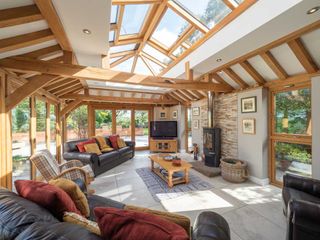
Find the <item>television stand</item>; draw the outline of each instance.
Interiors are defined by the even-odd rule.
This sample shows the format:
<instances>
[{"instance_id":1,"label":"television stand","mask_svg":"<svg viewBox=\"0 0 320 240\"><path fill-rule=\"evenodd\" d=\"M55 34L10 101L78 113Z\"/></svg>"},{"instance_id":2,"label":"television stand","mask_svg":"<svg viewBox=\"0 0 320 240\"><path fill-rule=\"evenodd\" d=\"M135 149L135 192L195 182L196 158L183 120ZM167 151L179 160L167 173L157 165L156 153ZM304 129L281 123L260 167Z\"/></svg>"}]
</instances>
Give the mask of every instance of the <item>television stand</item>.
<instances>
[{"instance_id":1,"label":"television stand","mask_svg":"<svg viewBox=\"0 0 320 240\"><path fill-rule=\"evenodd\" d=\"M175 138L164 138L160 139L156 138L151 138L150 141L150 151L155 152L178 152L178 140Z\"/></svg>"}]
</instances>

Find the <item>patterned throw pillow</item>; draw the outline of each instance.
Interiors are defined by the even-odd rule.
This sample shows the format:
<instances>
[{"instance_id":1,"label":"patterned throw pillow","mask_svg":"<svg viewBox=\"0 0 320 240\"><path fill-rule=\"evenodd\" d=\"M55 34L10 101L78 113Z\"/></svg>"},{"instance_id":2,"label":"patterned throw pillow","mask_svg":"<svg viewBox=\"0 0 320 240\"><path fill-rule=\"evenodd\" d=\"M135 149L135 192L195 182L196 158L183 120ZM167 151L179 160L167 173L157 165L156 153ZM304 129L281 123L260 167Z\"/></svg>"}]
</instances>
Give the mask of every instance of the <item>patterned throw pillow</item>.
<instances>
[{"instance_id":1,"label":"patterned throw pillow","mask_svg":"<svg viewBox=\"0 0 320 240\"><path fill-rule=\"evenodd\" d=\"M99 148L97 144L95 143L92 143L84 145L85 151L88 153L96 153L97 155L101 155L102 153Z\"/></svg>"},{"instance_id":2,"label":"patterned throw pillow","mask_svg":"<svg viewBox=\"0 0 320 240\"><path fill-rule=\"evenodd\" d=\"M81 226L87 229L87 230L100 236L101 234L99 227L97 223L93 221L91 221L85 218L80 215L76 214L72 212L65 212L63 217L63 221Z\"/></svg>"},{"instance_id":3,"label":"patterned throw pillow","mask_svg":"<svg viewBox=\"0 0 320 240\"><path fill-rule=\"evenodd\" d=\"M125 142L122 138L119 137L117 140L118 147L121 148L122 148L127 146Z\"/></svg>"},{"instance_id":4,"label":"patterned throw pillow","mask_svg":"<svg viewBox=\"0 0 320 240\"><path fill-rule=\"evenodd\" d=\"M81 142L76 145L80 153L81 152L85 152L85 150L84 145L92 143L96 143L95 139L89 139L86 141Z\"/></svg>"},{"instance_id":5,"label":"patterned throw pillow","mask_svg":"<svg viewBox=\"0 0 320 240\"><path fill-rule=\"evenodd\" d=\"M102 136L95 136L94 138L96 139L98 143L101 150L107 148L112 148L106 143L106 139Z\"/></svg>"},{"instance_id":6,"label":"patterned throw pillow","mask_svg":"<svg viewBox=\"0 0 320 240\"><path fill-rule=\"evenodd\" d=\"M119 135L112 135L110 136L109 137L109 141L111 142L112 148L117 149L115 150L119 149L119 147L117 143L117 139L119 138Z\"/></svg>"},{"instance_id":7,"label":"patterned throw pillow","mask_svg":"<svg viewBox=\"0 0 320 240\"><path fill-rule=\"evenodd\" d=\"M83 216L88 217L90 216L90 211L88 201L86 197L79 187L76 183L68 179L63 178L59 178L59 179L49 181L49 184L60 188L66 192L71 198L75 204L77 208L81 213Z\"/></svg>"}]
</instances>

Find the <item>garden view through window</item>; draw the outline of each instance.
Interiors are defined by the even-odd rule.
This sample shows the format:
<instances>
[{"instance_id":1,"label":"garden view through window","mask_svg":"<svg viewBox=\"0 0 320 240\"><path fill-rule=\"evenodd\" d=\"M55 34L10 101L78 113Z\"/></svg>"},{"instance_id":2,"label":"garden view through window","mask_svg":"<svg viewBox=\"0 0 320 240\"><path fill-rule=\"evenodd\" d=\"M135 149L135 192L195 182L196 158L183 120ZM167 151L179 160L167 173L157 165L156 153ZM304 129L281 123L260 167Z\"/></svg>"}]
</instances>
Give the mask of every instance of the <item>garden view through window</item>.
<instances>
[{"instance_id":1,"label":"garden view through window","mask_svg":"<svg viewBox=\"0 0 320 240\"><path fill-rule=\"evenodd\" d=\"M285 172L289 172L305 176L311 176L312 159L311 152L312 152L311 145L300 141L304 138L309 140L311 136L311 90L307 88L305 89L301 89L276 93L274 99L275 103L274 118L274 127L273 131L276 139L273 144L276 172L275 176L277 181L282 181L282 178ZM286 137L286 139L282 141L281 137Z\"/></svg>"}]
</instances>

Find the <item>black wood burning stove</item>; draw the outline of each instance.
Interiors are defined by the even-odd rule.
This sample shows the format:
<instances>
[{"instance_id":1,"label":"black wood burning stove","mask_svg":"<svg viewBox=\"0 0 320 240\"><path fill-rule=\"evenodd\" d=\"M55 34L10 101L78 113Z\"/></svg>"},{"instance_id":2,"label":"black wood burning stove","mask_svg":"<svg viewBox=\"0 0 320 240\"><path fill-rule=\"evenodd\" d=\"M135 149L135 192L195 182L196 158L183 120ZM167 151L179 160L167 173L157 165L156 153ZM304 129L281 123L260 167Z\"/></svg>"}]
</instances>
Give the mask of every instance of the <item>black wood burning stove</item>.
<instances>
[{"instance_id":1,"label":"black wood burning stove","mask_svg":"<svg viewBox=\"0 0 320 240\"><path fill-rule=\"evenodd\" d=\"M203 152L205 156L205 165L211 167L219 167L220 165L221 151L221 129L219 128L203 128Z\"/></svg>"}]
</instances>

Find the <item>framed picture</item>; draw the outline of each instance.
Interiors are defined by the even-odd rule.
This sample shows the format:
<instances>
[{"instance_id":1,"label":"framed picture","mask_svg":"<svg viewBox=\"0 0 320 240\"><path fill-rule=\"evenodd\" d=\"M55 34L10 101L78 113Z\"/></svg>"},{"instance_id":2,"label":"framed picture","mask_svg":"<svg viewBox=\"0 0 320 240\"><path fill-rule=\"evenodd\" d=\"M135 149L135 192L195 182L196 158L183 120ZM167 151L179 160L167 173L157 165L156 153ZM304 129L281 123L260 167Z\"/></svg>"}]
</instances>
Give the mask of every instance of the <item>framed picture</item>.
<instances>
[{"instance_id":1,"label":"framed picture","mask_svg":"<svg viewBox=\"0 0 320 240\"><path fill-rule=\"evenodd\" d=\"M172 114L172 118L175 119L177 118L177 111L173 111Z\"/></svg>"},{"instance_id":2,"label":"framed picture","mask_svg":"<svg viewBox=\"0 0 320 240\"><path fill-rule=\"evenodd\" d=\"M192 115L195 116L199 116L200 114L200 108L198 107L194 107L192 110Z\"/></svg>"},{"instance_id":3,"label":"framed picture","mask_svg":"<svg viewBox=\"0 0 320 240\"><path fill-rule=\"evenodd\" d=\"M256 103L257 99L255 95L254 97L250 97L244 98L241 99L241 112L244 113L250 113L257 112L257 101Z\"/></svg>"},{"instance_id":4,"label":"framed picture","mask_svg":"<svg viewBox=\"0 0 320 240\"><path fill-rule=\"evenodd\" d=\"M193 128L195 129L199 129L199 120L194 120L193 123Z\"/></svg>"},{"instance_id":5,"label":"framed picture","mask_svg":"<svg viewBox=\"0 0 320 240\"><path fill-rule=\"evenodd\" d=\"M253 118L249 119L243 119L242 122L242 133L245 134L253 134L253 136L256 132L256 128L255 119Z\"/></svg>"},{"instance_id":6,"label":"framed picture","mask_svg":"<svg viewBox=\"0 0 320 240\"><path fill-rule=\"evenodd\" d=\"M160 119L165 119L166 117L166 112L162 111L161 113L160 111L160 117L159 115Z\"/></svg>"}]
</instances>

